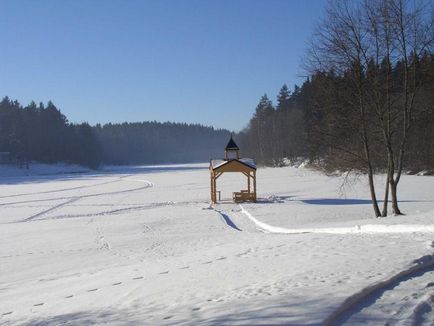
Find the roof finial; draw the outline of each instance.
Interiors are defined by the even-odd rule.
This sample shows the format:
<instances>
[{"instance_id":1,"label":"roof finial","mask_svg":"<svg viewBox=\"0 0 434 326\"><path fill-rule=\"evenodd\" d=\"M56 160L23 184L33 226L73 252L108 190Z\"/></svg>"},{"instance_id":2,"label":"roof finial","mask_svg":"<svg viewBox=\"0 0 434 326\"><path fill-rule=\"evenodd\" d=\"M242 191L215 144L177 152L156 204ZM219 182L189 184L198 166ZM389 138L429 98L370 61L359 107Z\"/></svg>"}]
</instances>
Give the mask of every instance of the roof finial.
<instances>
[{"instance_id":1,"label":"roof finial","mask_svg":"<svg viewBox=\"0 0 434 326\"><path fill-rule=\"evenodd\" d=\"M238 152L239 148L233 139L232 134L231 132L231 137L225 149L226 150L237 150Z\"/></svg>"}]
</instances>

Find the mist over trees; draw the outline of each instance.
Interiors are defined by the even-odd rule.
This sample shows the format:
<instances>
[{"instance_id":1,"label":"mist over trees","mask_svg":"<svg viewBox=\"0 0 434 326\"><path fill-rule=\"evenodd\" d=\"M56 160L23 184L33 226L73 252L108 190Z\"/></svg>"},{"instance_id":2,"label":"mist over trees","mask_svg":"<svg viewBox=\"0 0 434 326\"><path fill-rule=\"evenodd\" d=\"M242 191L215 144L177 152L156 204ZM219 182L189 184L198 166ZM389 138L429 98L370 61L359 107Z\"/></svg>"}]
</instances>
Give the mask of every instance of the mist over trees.
<instances>
[{"instance_id":1,"label":"mist over trees","mask_svg":"<svg viewBox=\"0 0 434 326\"><path fill-rule=\"evenodd\" d=\"M102 164L141 164L174 163L201 161L206 161L213 157L221 157L224 146L231 132L222 130L195 124L146 122L140 123L127 123L99 125L93 127L86 123L75 124L70 122L52 102L37 105L34 101L24 107L17 102L5 97L0 103L0 152L9 152L12 161L21 164L25 164L30 161L36 161L46 163L54 163L59 162L74 163L95 168Z\"/></svg>"},{"instance_id":2,"label":"mist over trees","mask_svg":"<svg viewBox=\"0 0 434 326\"><path fill-rule=\"evenodd\" d=\"M319 25L306 59L310 77L300 88L296 87L289 96L286 86L282 87L277 100L278 105L274 108L266 95L262 97L248 126L240 136L249 153L262 164L279 165L284 158L294 159L298 157L308 158L312 162L328 170L356 171L367 173L375 216L386 216L389 194L391 195L393 214L401 214L398 204L397 187L403 170L432 170L434 166L434 63L433 52L434 30L433 7L422 2L401 0L359 1L342 0L331 2L326 12L323 22ZM382 211L380 213L373 177L379 171L387 174Z\"/></svg>"},{"instance_id":3,"label":"mist over trees","mask_svg":"<svg viewBox=\"0 0 434 326\"><path fill-rule=\"evenodd\" d=\"M155 122L127 123L98 125L93 129L101 144L102 154L102 162L109 164L145 164L168 163L203 162L209 161L210 157L222 157L224 147L230 135L229 130L217 129L196 124L174 123L169 122L161 123Z\"/></svg>"}]
</instances>

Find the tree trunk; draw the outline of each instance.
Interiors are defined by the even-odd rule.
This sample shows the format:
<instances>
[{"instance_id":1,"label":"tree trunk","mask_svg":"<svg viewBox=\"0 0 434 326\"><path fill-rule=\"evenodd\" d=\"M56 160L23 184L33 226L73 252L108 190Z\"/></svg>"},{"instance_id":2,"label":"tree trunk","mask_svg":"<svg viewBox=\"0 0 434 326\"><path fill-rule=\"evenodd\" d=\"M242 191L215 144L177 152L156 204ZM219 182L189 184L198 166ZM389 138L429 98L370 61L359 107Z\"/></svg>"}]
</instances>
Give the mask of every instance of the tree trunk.
<instances>
[{"instance_id":1,"label":"tree trunk","mask_svg":"<svg viewBox=\"0 0 434 326\"><path fill-rule=\"evenodd\" d=\"M389 174L388 172L387 176L385 192L383 206L382 215L380 216L385 217L387 216L388 208L389 189Z\"/></svg>"},{"instance_id":2,"label":"tree trunk","mask_svg":"<svg viewBox=\"0 0 434 326\"><path fill-rule=\"evenodd\" d=\"M398 206L397 191L397 182L391 178L390 181L390 187L391 193L392 205L393 213L396 215L403 215L400 210Z\"/></svg>"},{"instance_id":3,"label":"tree trunk","mask_svg":"<svg viewBox=\"0 0 434 326\"><path fill-rule=\"evenodd\" d=\"M362 78L359 70L359 78L358 82L359 82L358 86L359 90L359 105L360 115L362 123L362 139L365 153L365 157L367 165L369 185L373 208L375 213L376 217L380 217L381 213L379 209L378 202L376 197L374 181L373 174L373 170L370 152L370 144L368 136L366 119L365 114L365 108L363 100L364 95L363 93Z\"/></svg>"},{"instance_id":4,"label":"tree trunk","mask_svg":"<svg viewBox=\"0 0 434 326\"><path fill-rule=\"evenodd\" d=\"M377 199L376 197L374 184L372 168L371 167L368 169L368 173L369 185L370 193L374 210L376 217L380 217L381 215L378 205Z\"/></svg>"}]
</instances>

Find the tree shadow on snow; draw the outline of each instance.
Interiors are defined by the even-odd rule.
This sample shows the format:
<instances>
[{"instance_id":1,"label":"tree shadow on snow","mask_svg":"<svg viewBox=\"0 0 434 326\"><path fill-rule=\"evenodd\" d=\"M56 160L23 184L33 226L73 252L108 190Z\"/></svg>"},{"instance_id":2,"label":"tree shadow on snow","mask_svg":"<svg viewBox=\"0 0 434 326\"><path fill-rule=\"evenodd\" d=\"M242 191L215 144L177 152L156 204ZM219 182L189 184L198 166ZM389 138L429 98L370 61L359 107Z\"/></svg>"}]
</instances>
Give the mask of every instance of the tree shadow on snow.
<instances>
[{"instance_id":1,"label":"tree shadow on snow","mask_svg":"<svg viewBox=\"0 0 434 326\"><path fill-rule=\"evenodd\" d=\"M299 300L294 300L294 302L286 302L284 298L280 298L277 300L272 300L258 301L252 305L247 303L243 304L238 304L237 311L233 311L225 313L217 313L217 316L208 318L199 318L193 322L194 324L209 325L231 325L235 324L240 325L320 325L323 319L332 312L333 307L328 306L323 300L309 299L300 297Z\"/></svg>"},{"instance_id":2,"label":"tree shadow on snow","mask_svg":"<svg viewBox=\"0 0 434 326\"><path fill-rule=\"evenodd\" d=\"M301 200L302 203L313 205L359 205L372 204L372 200L358 199L349 199L329 198L324 198L322 199L309 199Z\"/></svg>"},{"instance_id":3,"label":"tree shadow on snow","mask_svg":"<svg viewBox=\"0 0 434 326\"><path fill-rule=\"evenodd\" d=\"M324 198L320 199L307 199L299 200L302 202L306 204L315 205L323 205L327 206L328 205L332 206L347 205L371 205L372 201L368 199L355 199L329 198ZM430 201L408 200L399 200L400 203L407 202L407 203L424 202L428 202ZM382 203L385 201L381 200L378 200L378 203Z\"/></svg>"},{"instance_id":4,"label":"tree shadow on snow","mask_svg":"<svg viewBox=\"0 0 434 326\"><path fill-rule=\"evenodd\" d=\"M84 325L107 324L113 324L111 323L126 325L136 325L141 322L137 318L133 318L127 314L118 311L106 312L101 313L90 311L82 311L84 312L69 313L41 318L36 318L32 320L26 322L27 325L40 326L50 326L66 324L67 325Z\"/></svg>"},{"instance_id":5,"label":"tree shadow on snow","mask_svg":"<svg viewBox=\"0 0 434 326\"><path fill-rule=\"evenodd\" d=\"M272 324L287 325L320 325L322 320L332 312L335 307L323 299L310 299L297 295L291 295L291 303L279 296L273 299L262 300L260 299L243 301L229 302L222 305L214 303L204 302L201 310L193 311L192 306L186 305L177 306L166 312L155 310L144 311L138 307L134 307L130 310L122 310L116 309L93 311L82 311L37 318L26 320L25 324L34 326L75 325L93 325L98 324L112 325L148 325L152 323L163 324L222 325L240 324L245 325L255 324L268 325Z\"/></svg>"}]
</instances>

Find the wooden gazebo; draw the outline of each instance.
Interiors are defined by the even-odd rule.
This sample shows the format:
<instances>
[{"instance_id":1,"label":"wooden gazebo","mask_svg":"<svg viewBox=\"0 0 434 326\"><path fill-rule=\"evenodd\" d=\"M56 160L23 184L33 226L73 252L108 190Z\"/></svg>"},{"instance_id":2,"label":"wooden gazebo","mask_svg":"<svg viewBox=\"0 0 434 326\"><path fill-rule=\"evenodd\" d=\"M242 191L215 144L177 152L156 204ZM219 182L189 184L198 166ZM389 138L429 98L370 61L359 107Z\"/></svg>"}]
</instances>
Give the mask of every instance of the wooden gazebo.
<instances>
[{"instance_id":1,"label":"wooden gazebo","mask_svg":"<svg viewBox=\"0 0 434 326\"><path fill-rule=\"evenodd\" d=\"M211 183L211 201L215 203L219 200L221 200L220 195L220 191L217 190L217 180L224 172L238 172L244 174L247 178L247 189L242 190L233 193L233 198L234 202L250 201L255 202L257 198L256 191L256 166L254 160L247 158L240 158L239 153L239 148L236 144L231 135L231 137L225 149L225 158L218 160L212 159L209 166Z\"/></svg>"}]
</instances>

